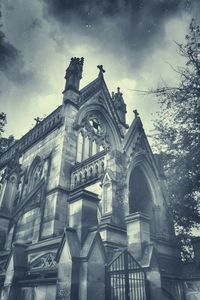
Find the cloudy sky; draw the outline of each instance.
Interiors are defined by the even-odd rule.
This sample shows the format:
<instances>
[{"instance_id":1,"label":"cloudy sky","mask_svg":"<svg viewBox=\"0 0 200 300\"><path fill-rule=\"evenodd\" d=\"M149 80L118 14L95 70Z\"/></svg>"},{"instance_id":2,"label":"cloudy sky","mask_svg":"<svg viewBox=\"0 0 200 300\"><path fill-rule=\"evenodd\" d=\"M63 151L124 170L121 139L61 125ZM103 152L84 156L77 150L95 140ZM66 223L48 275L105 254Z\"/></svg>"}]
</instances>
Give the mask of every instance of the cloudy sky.
<instances>
[{"instance_id":1,"label":"cloudy sky","mask_svg":"<svg viewBox=\"0 0 200 300\"><path fill-rule=\"evenodd\" d=\"M149 133L152 126L153 113L157 110L156 98L148 96L142 96L132 90L136 89L143 90L159 87L165 81L171 85L175 84L177 78L170 65L183 65L184 62L177 52L175 41L183 42L191 17L199 18L200 0L58 0L0 0L0 110L7 114L8 123L5 130L6 135L13 134L18 139L33 126L35 117L41 117L49 113L62 103L62 92L64 85L65 70L72 56L85 57L83 77L81 84L82 87L96 77L98 73L96 66L102 63L106 71L105 78L110 91L115 90L120 86L128 107L127 121L129 125L133 118L133 109L137 108L141 116L145 129Z\"/></svg>"}]
</instances>

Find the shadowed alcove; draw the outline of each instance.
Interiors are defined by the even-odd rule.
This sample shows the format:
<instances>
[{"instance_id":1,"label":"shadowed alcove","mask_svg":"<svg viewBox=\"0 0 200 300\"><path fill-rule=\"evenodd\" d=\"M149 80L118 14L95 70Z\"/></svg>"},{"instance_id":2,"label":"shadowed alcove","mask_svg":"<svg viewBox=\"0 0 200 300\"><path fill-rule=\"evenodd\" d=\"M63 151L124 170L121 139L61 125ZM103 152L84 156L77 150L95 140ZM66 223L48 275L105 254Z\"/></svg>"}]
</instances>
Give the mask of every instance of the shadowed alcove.
<instances>
[{"instance_id":1,"label":"shadowed alcove","mask_svg":"<svg viewBox=\"0 0 200 300\"><path fill-rule=\"evenodd\" d=\"M138 212L146 215L150 218L151 230L153 229L152 223L153 215L153 209L154 205L152 192L149 185L147 178L143 170L139 165L132 170L129 181L129 212L130 214Z\"/></svg>"}]
</instances>

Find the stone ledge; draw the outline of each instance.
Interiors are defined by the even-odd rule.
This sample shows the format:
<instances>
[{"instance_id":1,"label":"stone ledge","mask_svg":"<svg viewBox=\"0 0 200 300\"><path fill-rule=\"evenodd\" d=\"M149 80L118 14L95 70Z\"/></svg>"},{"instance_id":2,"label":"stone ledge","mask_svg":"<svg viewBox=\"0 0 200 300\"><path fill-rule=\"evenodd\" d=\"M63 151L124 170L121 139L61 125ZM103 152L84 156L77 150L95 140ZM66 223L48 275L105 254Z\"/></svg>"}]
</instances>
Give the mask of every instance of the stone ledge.
<instances>
[{"instance_id":1,"label":"stone ledge","mask_svg":"<svg viewBox=\"0 0 200 300\"><path fill-rule=\"evenodd\" d=\"M138 212L130 214L129 215L125 217L125 221L126 223L130 223L134 221L143 221L147 223L151 222L150 221L150 218L145 214Z\"/></svg>"},{"instance_id":2,"label":"stone ledge","mask_svg":"<svg viewBox=\"0 0 200 300\"><path fill-rule=\"evenodd\" d=\"M26 250L26 252L32 252L30 251L40 250L48 248L54 248L57 244L58 246L62 238L61 236L57 237L48 239L42 240L34 244L29 245L29 246Z\"/></svg>"},{"instance_id":3,"label":"stone ledge","mask_svg":"<svg viewBox=\"0 0 200 300\"><path fill-rule=\"evenodd\" d=\"M84 190L77 190L77 191L71 194L68 200L68 202L72 203L73 202L77 201L78 200L84 199L85 200L98 202L101 200L97 197L99 196L95 193Z\"/></svg>"}]
</instances>

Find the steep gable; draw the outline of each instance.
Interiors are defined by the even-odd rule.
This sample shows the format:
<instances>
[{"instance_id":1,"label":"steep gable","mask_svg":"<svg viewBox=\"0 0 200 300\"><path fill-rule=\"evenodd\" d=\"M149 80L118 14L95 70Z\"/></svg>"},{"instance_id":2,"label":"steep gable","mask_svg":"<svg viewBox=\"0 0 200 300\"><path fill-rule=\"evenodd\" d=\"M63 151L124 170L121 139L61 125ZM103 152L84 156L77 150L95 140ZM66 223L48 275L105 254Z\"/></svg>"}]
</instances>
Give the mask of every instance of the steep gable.
<instances>
[{"instance_id":1,"label":"steep gable","mask_svg":"<svg viewBox=\"0 0 200 300\"><path fill-rule=\"evenodd\" d=\"M141 155L145 157L147 159L155 173L158 177L158 168L159 170L157 163L150 146L144 130L143 125L139 116L136 116L131 125L123 141L123 143L122 150L131 158L132 158L137 155Z\"/></svg>"},{"instance_id":2,"label":"steep gable","mask_svg":"<svg viewBox=\"0 0 200 300\"><path fill-rule=\"evenodd\" d=\"M86 86L81 90L80 91L79 104L78 102L79 108L84 107L88 105L95 104L99 104L104 107L109 114L113 120L118 131L122 138L123 137L124 137L125 130L127 127L127 125L123 124L120 120L115 107L114 105L105 81L103 77L104 76L98 76L96 79Z\"/></svg>"}]
</instances>

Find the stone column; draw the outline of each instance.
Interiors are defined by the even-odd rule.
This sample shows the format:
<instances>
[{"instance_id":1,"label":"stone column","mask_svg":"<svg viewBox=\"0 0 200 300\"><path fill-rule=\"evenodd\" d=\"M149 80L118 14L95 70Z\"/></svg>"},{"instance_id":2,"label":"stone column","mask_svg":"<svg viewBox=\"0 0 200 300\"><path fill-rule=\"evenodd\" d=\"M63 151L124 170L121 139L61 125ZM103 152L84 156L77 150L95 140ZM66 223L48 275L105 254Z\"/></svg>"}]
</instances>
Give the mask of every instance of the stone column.
<instances>
[{"instance_id":1,"label":"stone column","mask_svg":"<svg viewBox=\"0 0 200 300\"><path fill-rule=\"evenodd\" d=\"M112 210L110 214L110 218L109 223L113 223L112 224L120 227L125 228L124 217L125 214L124 209L124 205L123 201L125 194L126 187L125 180L125 162L124 155L119 151L115 150L110 152L107 156L107 166L106 170L111 174L112 174L111 178L112 186ZM104 223L106 223L105 220Z\"/></svg>"},{"instance_id":2,"label":"stone column","mask_svg":"<svg viewBox=\"0 0 200 300\"><path fill-rule=\"evenodd\" d=\"M69 199L69 226L75 229L76 229L79 240L81 244L82 245L87 235L88 231L89 228L97 225L98 224L97 215L97 211L99 199L98 200L97 194L92 193L84 190L80 191L78 191L72 194Z\"/></svg>"},{"instance_id":3,"label":"stone column","mask_svg":"<svg viewBox=\"0 0 200 300\"><path fill-rule=\"evenodd\" d=\"M150 242L150 219L145 214L137 212L126 216L125 220L127 227L128 248L130 249L136 259L140 259L142 256L143 249L145 244L149 244Z\"/></svg>"},{"instance_id":4,"label":"stone column","mask_svg":"<svg viewBox=\"0 0 200 300\"><path fill-rule=\"evenodd\" d=\"M16 300L18 299L19 291L16 282L24 277L26 273L27 269L27 256L26 251L27 245L26 245L22 243L14 243L13 246L12 252L7 266L4 283L1 294L1 300Z\"/></svg>"}]
</instances>

